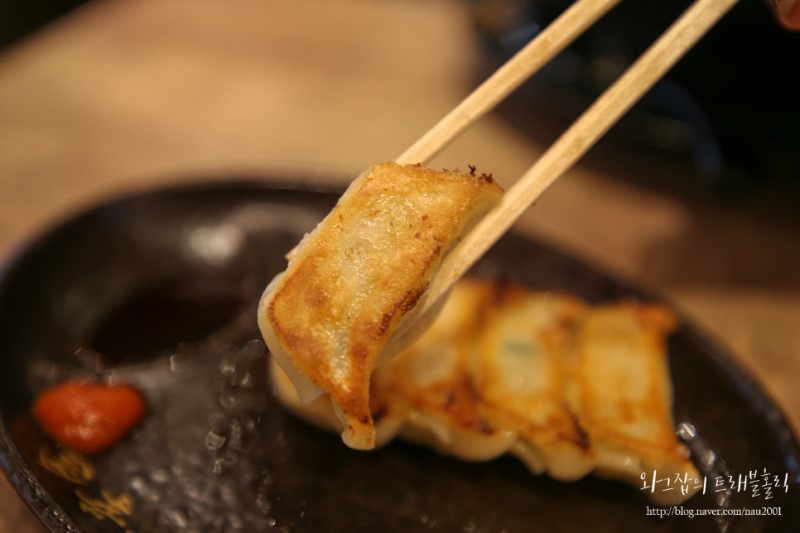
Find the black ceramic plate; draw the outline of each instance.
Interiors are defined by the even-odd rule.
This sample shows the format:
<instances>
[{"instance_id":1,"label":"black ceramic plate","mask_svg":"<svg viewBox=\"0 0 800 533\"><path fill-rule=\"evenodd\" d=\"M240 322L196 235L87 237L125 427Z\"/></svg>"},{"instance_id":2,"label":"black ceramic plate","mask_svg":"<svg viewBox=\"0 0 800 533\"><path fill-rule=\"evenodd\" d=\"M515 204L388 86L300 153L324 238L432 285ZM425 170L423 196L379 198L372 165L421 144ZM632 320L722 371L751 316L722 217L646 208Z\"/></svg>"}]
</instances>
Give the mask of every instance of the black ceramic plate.
<instances>
[{"instance_id":1,"label":"black ceramic plate","mask_svg":"<svg viewBox=\"0 0 800 533\"><path fill-rule=\"evenodd\" d=\"M360 453L345 448L338 438L302 424L273 403L265 370L266 355L255 328L254 309L263 286L285 265L282 255L332 207L337 195L240 184L166 190L127 198L83 214L37 240L6 267L0 285L0 466L46 527L54 531L357 531L407 531L526 532L535 529L554 531L800 531L800 450L781 413L720 348L686 325L674 336L670 345L676 420L692 422L707 446L725 460L732 476L767 473L787 481L788 489L774 488L771 499L750 493L755 480L730 492L729 509L757 510L770 516L744 516L721 520L687 514L718 508L715 478L708 478L707 493L689 500L680 516L658 518L641 488L590 477L569 485L533 475L511 458L479 464L463 463L399 441L375 453ZM95 373L134 384L146 394L150 413L130 437L108 452L84 459L66 454L40 433L28 412L37 393L54 382ZM477 267L480 273L523 281L539 288L572 292L592 301L650 297L533 241L507 234Z\"/></svg>"}]
</instances>

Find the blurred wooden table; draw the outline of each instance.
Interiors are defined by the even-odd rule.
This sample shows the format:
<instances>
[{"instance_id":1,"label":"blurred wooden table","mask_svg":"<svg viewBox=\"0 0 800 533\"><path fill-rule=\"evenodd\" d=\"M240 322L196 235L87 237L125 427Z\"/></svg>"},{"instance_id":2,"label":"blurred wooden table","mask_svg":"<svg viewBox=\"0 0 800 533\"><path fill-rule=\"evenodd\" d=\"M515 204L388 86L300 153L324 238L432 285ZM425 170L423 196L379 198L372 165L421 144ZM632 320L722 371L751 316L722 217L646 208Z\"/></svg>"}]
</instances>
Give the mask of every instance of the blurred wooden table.
<instances>
[{"instance_id":1,"label":"blurred wooden table","mask_svg":"<svg viewBox=\"0 0 800 533\"><path fill-rule=\"evenodd\" d=\"M417 2L231 0L223 3L206 0L135 0L92 4L0 56L0 251L4 255L50 224L90 204L129 191L182 182L262 174L274 169L309 169L317 176L352 176L373 162L392 159L472 89L479 78L482 57L465 4L452 0ZM629 172L681 172L668 161L654 166L635 158L624 165L582 165L570 172L520 221L518 229L619 274L658 289L707 330L724 341L779 402L797 428L800 417L800 392L794 384L800 373L800 282L798 278L797 215L779 223L762 220L758 213L774 210L768 193L745 205L723 206L701 195L664 195L621 178ZM542 148L494 115L479 123L432 164L452 167L476 164L508 186L535 158ZM32 532L41 529L0 475L0 531Z\"/></svg>"}]
</instances>

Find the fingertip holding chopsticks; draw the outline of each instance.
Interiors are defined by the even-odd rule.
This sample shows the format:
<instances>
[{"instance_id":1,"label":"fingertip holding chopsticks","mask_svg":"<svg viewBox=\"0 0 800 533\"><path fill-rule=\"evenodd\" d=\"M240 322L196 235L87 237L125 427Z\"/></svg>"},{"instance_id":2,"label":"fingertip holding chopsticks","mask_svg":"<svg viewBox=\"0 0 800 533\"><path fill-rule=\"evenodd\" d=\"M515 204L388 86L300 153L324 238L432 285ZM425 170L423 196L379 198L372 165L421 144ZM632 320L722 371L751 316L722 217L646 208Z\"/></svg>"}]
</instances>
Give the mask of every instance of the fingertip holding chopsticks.
<instances>
[{"instance_id":1,"label":"fingertip holding chopsticks","mask_svg":"<svg viewBox=\"0 0 800 533\"><path fill-rule=\"evenodd\" d=\"M571 167L726 13L736 4L738 0L696 0L620 77L563 133L507 192L499 204L487 214L445 259L442 268L430 288L425 307L429 307L487 251L512 225L521 214L557 179ZM577 0L535 38L474 91L397 159L399 163L424 163L440 151L475 121L488 112L616 5L621 0Z\"/></svg>"}]
</instances>

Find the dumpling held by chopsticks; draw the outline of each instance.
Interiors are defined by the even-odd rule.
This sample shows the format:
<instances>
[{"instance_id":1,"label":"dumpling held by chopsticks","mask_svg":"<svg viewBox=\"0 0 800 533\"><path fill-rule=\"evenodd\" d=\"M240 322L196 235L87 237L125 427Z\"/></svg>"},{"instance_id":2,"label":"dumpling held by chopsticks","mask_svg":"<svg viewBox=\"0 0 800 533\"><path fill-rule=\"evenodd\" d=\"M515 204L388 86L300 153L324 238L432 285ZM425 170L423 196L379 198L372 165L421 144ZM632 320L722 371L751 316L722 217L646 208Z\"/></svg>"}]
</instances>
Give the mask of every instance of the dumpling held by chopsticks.
<instances>
[{"instance_id":1,"label":"dumpling held by chopsticks","mask_svg":"<svg viewBox=\"0 0 800 533\"><path fill-rule=\"evenodd\" d=\"M500 200L503 191L490 176L431 170L418 165L383 163L372 167L354 181L327 217L302 240L294 252L285 271L267 287L259 307L258 322L266 343L280 365L292 380L302 399L308 400L319 390L330 396L342 425L342 438L349 447L370 450L375 446L375 430L370 407L370 375L382 356L398 352L415 334L414 329L426 319L418 316L427 292L444 258L465 233Z\"/></svg>"}]
</instances>

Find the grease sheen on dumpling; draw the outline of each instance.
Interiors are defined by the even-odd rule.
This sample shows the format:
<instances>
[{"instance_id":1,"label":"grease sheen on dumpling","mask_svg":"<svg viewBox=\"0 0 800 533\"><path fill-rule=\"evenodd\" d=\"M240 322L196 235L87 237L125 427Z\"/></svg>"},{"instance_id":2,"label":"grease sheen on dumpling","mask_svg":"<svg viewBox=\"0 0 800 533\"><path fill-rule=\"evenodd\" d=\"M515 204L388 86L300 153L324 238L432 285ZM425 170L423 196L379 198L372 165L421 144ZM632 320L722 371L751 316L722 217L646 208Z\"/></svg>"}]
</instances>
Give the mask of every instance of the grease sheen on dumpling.
<instances>
[{"instance_id":1,"label":"grease sheen on dumpling","mask_svg":"<svg viewBox=\"0 0 800 533\"><path fill-rule=\"evenodd\" d=\"M502 197L502 190L490 177L447 171L436 171L419 166L382 163L372 167L354 181L327 217L301 241L283 274L265 291L258 313L259 325L270 350L305 397L311 384L330 396L342 425L342 438L349 447L368 450L375 446L375 430L370 407L370 379L373 369L384 354L396 352L403 343L407 326L417 318L415 310L422 303L443 259L466 231Z\"/></svg>"}]
</instances>

